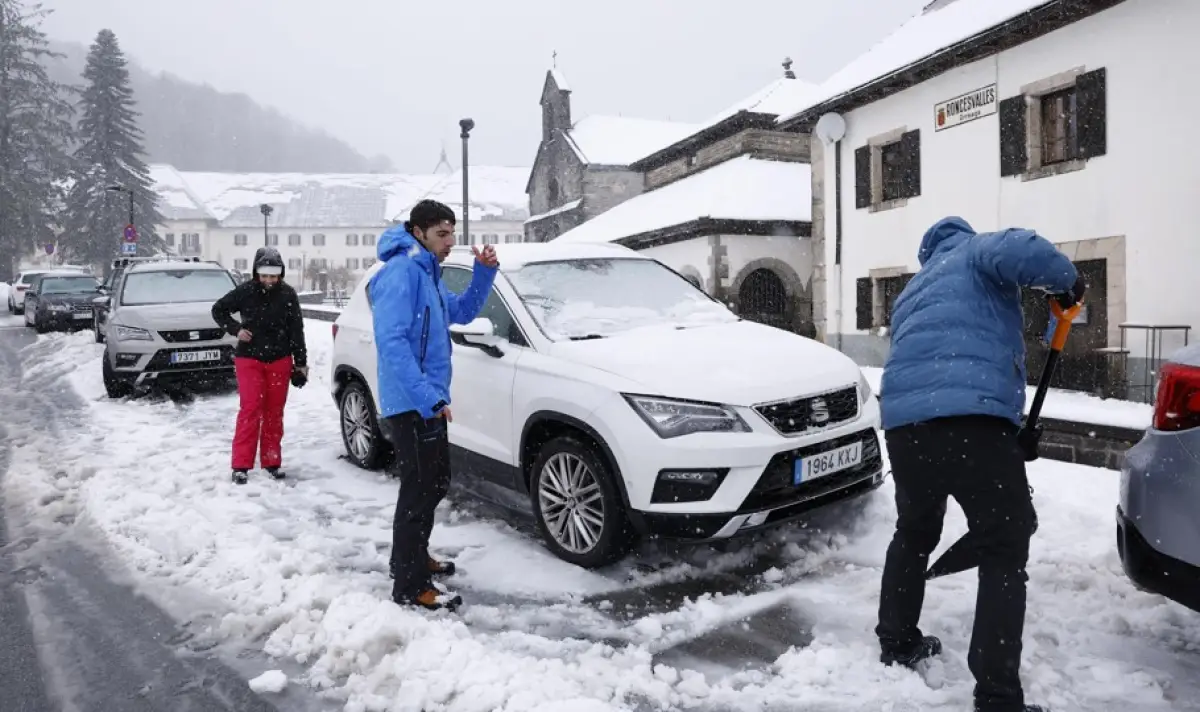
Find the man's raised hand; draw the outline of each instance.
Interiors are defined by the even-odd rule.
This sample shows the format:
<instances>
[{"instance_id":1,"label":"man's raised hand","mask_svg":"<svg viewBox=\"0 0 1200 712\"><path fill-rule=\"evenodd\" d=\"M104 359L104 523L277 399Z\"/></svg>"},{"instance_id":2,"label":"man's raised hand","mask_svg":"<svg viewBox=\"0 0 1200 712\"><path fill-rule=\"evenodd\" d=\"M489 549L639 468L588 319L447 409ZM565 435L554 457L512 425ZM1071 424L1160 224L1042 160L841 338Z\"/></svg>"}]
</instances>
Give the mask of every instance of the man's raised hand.
<instances>
[{"instance_id":1,"label":"man's raised hand","mask_svg":"<svg viewBox=\"0 0 1200 712\"><path fill-rule=\"evenodd\" d=\"M482 251L476 246L471 247L477 261L486 266L492 268L497 268L499 263L493 246L489 244L483 247Z\"/></svg>"}]
</instances>

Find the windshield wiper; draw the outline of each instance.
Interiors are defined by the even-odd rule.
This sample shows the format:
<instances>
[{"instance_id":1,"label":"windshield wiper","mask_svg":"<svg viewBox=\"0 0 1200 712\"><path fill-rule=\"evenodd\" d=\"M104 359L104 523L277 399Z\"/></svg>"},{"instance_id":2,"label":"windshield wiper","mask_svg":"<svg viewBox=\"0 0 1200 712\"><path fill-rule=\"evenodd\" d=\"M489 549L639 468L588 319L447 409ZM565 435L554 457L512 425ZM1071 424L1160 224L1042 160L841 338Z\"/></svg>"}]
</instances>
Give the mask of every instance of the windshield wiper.
<instances>
[{"instance_id":1,"label":"windshield wiper","mask_svg":"<svg viewBox=\"0 0 1200 712\"><path fill-rule=\"evenodd\" d=\"M589 334L570 336L569 339L573 341L587 340L602 339L606 336L596 333L589 333Z\"/></svg>"}]
</instances>

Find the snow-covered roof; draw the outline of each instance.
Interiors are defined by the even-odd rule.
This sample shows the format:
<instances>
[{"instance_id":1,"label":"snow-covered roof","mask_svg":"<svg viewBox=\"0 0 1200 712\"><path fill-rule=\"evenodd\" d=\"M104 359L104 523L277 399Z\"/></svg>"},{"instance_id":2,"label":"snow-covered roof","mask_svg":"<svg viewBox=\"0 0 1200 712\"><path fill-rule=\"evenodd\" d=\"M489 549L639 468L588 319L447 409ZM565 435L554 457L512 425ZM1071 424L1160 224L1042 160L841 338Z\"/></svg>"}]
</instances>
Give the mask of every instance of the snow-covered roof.
<instances>
[{"instance_id":1,"label":"snow-covered roof","mask_svg":"<svg viewBox=\"0 0 1200 712\"><path fill-rule=\"evenodd\" d=\"M795 78L781 77L751 95L712 117L704 124L705 128L715 125L742 111L772 115L778 115L792 110L794 106L811 100L822 88L818 85Z\"/></svg>"},{"instance_id":2,"label":"snow-covered roof","mask_svg":"<svg viewBox=\"0 0 1200 712\"><path fill-rule=\"evenodd\" d=\"M677 142L697 132L702 126L694 124L625 117L594 115L579 120L566 135L581 160L584 164L626 166Z\"/></svg>"},{"instance_id":3,"label":"snow-covered roof","mask_svg":"<svg viewBox=\"0 0 1200 712\"><path fill-rule=\"evenodd\" d=\"M1020 15L1057 0L957 0L939 7L929 7L903 24L890 35L826 80L813 95L797 97L796 102L780 111L779 121L784 122L805 111L922 61L943 53L955 45L1000 25Z\"/></svg>"},{"instance_id":4,"label":"snow-covered roof","mask_svg":"<svg viewBox=\"0 0 1200 712\"><path fill-rule=\"evenodd\" d=\"M582 203L582 199L575 199L543 213L531 217L524 221L526 224L539 221L549 217L570 211L579 207Z\"/></svg>"},{"instance_id":5,"label":"snow-covered roof","mask_svg":"<svg viewBox=\"0 0 1200 712\"><path fill-rule=\"evenodd\" d=\"M149 175L159 200L157 208L164 218L171 221L194 220L204 220L212 218L201 202L191 194L185 181L178 171L170 165L157 164L149 166Z\"/></svg>"},{"instance_id":6,"label":"snow-covered roof","mask_svg":"<svg viewBox=\"0 0 1200 712\"><path fill-rule=\"evenodd\" d=\"M562 72L556 68L554 68L549 71L558 89L562 91L571 91L569 86Z\"/></svg>"},{"instance_id":7,"label":"snow-covered roof","mask_svg":"<svg viewBox=\"0 0 1200 712\"><path fill-rule=\"evenodd\" d=\"M275 208L269 223L279 228L356 227L383 225L405 218L409 209L421 199L431 198L445 203L461 213L462 171L429 175L371 174L221 173L176 171L169 166L152 166L152 172L163 202L179 211L199 209L228 227L256 227L263 224L259 206L265 202ZM469 171L471 220L495 219L524 220L528 215L524 186L528 168L472 166ZM169 214L168 219L187 219Z\"/></svg>"},{"instance_id":8,"label":"snow-covered roof","mask_svg":"<svg viewBox=\"0 0 1200 712\"><path fill-rule=\"evenodd\" d=\"M704 218L721 219L811 221L811 173L809 164L764 160L741 156L623 202L556 238L553 242L607 242Z\"/></svg>"}]
</instances>

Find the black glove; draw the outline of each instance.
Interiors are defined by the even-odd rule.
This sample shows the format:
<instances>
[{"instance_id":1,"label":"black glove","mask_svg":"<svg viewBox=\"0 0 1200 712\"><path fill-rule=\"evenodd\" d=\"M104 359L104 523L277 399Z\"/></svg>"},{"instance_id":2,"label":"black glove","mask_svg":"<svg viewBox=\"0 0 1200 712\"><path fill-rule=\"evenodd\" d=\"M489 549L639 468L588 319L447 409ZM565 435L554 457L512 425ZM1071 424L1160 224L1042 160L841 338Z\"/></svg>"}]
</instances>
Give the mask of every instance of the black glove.
<instances>
[{"instance_id":1,"label":"black glove","mask_svg":"<svg viewBox=\"0 0 1200 712\"><path fill-rule=\"evenodd\" d=\"M1031 462L1039 459L1039 447L1042 434L1042 426L1038 425L1031 429L1026 425L1023 425L1017 435L1018 444L1024 456L1025 462Z\"/></svg>"},{"instance_id":2,"label":"black glove","mask_svg":"<svg viewBox=\"0 0 1200 712\"><path fill-rule=\"evenodd\" d=\"M1055 295L1055 299L1064 310L1072 307L1081 301L1086 290L1086 284L1083 279L1082 275L1079 275L1072 289L1065 293Z\"/></svg>"},{"instance_id":3,"label":"black glove","mask_svg":"<svg viewBox=\"0 0 1200 712\"><path fill-rule=\"evenodd\" d=\"M290 380L292 385L298 388L303 388L307 382L307 376L297 368L298 369L293 369Z\"/></svg>"}]
</instances>

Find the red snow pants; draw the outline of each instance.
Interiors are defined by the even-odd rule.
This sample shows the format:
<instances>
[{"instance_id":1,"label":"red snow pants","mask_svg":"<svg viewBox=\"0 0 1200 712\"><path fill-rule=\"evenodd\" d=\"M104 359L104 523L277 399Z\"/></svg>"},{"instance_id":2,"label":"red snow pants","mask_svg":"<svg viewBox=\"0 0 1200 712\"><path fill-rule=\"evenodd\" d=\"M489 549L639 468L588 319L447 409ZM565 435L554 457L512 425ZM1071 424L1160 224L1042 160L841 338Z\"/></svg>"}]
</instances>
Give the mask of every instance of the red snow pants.
<instances>
[{"instance_id":1,"label":"red snow pants","mask_svg":"<svg viewBox=\"0 0 1200 712\"><path fill-rule=\"evenodd\" d=\"M235 357L235 369L240 401L240 405L233 442L232 469L250 470L255 466L256 455L260 455L262 468L276 468L281 466L281 442L283 434L283 413L288 393L293 365L292 357L288 356L268 363L245 357Z\"/></svg>"}]
</instances>

